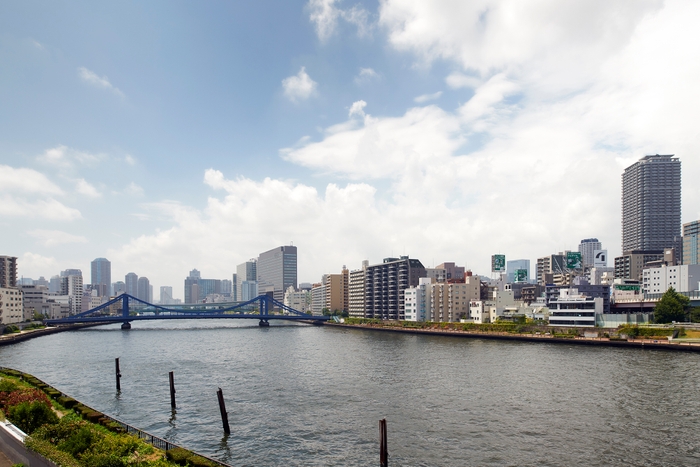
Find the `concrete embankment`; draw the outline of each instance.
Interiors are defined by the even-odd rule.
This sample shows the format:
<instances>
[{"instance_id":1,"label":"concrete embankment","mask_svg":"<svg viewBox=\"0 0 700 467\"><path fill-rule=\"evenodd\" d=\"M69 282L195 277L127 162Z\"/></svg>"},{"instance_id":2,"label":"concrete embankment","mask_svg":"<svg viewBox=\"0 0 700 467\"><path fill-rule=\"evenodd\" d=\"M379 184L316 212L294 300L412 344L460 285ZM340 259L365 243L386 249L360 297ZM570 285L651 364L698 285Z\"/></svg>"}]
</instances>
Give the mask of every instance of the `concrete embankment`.
<instances>
[{"instance_id":1,"label":"concrete embankment","mask_svg":"<svg viewBox=\"0 0 700 467\"><path fill-rule=\"evenodd\" d=\"M34 338L66 331L74 330L103 325L101 322L97 324L77 324L53 327L48 327L41 329L35 329L23 331L19 333L7 334L0 336L0 346L9 345Z\"/></svg>"},{"instance_id":2,"label":"concrete embankment","mask_svg":"<svg viewBox=\"0 0 700 467\"><path fill-rule=\"evenodd\" d=\"M554 337L550 335L519 334L504 332L487 332L467 331L448 329L432 329L406 328L386 326L327 323L329 327L381 332L388 332L421 335L428 335L499 340L535 342L556 344L577 345L602 346L632 348L657 349L680 351L700 352L700 343L675 342L659 339L614 339L598 337Z\"/></svg>"}]
</instances>

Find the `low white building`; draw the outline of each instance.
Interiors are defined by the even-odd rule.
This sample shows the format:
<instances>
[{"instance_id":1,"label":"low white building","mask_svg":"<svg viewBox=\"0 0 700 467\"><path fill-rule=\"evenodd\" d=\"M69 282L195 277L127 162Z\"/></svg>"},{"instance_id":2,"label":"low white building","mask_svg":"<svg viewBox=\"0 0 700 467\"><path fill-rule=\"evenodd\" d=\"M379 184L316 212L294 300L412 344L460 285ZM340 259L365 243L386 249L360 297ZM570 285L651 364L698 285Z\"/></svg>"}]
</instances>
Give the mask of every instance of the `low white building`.
<instances>
[{"instance_id":1,"label":"low white building","mask_svg":"<svg viewBox=\"0 0 700 467\"><path fill-rule=\"evenodd\" d=\"M689 292L698 290L700 279L700 265L680 265L670 266L662 265L659 267L644 269L642 273L642 289L645 294L660 294L664 293L672 286L676 292Z\"/></svg>"},{"instance_id":2,"label":"low white building","mask_svg":"<svg viewBox=\"0 0 700 467\"><path fill-rule=\"evenodd\" d=\"M594 298L579 294L577 289L572 288L568 289L561 289L559 296L549 302L549 326L558 326L595 327L597 313L603 314L603 298L599 297Z\"/></svg>"},{"instance_id":3,"label":"low white building","mask_svg":"<svg viewBox=\"0 0 700 467\"><path fill-rule=\"evenodd\" d=\"M463 321L476 323L479 324L495 322L499 316L503 316L506 312L516 309L513 291L512 289L509 290L494 290L491 300L471 300L469 303L469 318Z\"/></svg>"}]
</instances>

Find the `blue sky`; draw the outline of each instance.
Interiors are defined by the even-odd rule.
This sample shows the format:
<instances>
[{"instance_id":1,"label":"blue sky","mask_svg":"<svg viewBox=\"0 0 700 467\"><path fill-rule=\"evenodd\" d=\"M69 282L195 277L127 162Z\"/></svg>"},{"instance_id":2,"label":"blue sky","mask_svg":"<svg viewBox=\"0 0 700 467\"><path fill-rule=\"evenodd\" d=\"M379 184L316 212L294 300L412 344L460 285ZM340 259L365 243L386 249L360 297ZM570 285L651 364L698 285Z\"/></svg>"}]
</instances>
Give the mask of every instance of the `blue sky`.
<instances>
[{"instance_id":1,"label":"blue sky","mask_svg":"<svg viewBox=\"0 0 700 467\"><path fill-rule=\"evenodd\" d=\"M112 261L113 281L131 271L148 276L154 285L172 285L176 296L182 296L182 279L196 266L206 277L229 278L237 264L275 246L292 242L299 247L299 280L314 282L324 273L403 253L419 258L428 266L451 260L487 275L491 253L505 253L508 259L534 258L566 249L576 249L581 238L598 237L613 256L620 251L620 173L644 154L675 153L683 162L683 222L700 218L697 122L700 37L692 21L700 12L697 1L584 2L563 6L560 2L384 0L380 1L306 0L277 2L3 2L0 13L0 253L18 256L21 275L48 277L66 268L80 268L87 275L92 258L105 256Z\"/></svg>"}]
</instances>

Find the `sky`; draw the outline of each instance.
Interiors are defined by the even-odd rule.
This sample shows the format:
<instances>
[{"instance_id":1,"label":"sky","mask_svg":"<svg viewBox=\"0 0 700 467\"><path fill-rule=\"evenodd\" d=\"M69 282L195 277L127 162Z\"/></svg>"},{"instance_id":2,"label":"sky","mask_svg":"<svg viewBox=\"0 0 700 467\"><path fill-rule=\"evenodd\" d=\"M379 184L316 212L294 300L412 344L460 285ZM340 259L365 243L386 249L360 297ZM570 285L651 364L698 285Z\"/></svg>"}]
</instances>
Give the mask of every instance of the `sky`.
<instances>
[{"instance_id":1,"label":"sky","mask_svg":"<svg viewBox=\"0 0 700 467\"><path fill-rule=\"evenodd\" d=\"M677 0L590 0L581 2L501 0L391 0L177 1L121 2L21 0L0 2L0 254L18 257L18 273L24 277L52 276L67 268L81 269L88 284L91 260L104 256L111 261L113 282L130 272L149 277L157 299L159 286L172 285L175 298L183 298L183 280L194 267L206 278L230 279L237 265L281 244L298 246L298 282L318 282L322 275L401 255L420 259L427 268L449 260L488 276L491 254L505 254L507 259L531 259L577 247L582 238L598 237L611 258L620 254L620 183L623 170L646 154L675 154L682 162L682 223L700 219L700 39L700 2Z\"/></svg>"}]
</instances>

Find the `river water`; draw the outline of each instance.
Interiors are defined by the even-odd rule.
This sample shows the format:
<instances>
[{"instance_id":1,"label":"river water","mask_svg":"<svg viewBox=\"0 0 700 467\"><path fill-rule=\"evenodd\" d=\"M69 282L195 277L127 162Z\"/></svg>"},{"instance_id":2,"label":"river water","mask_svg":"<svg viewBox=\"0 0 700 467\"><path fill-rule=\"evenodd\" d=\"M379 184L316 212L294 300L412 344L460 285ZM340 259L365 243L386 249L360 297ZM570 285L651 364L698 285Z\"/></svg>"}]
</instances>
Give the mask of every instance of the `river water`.
<instances>
[{"instance_id":1,"label":"river water","mask_svg":"<svg viewBox=\"0 0 700 467\"><path fill-rule=\"evenodd\" d=\"M202 320L194 321L134 322L130 332L113 325L55 334L0 348L0 364L31 373L92 407L163 438L236 466L378 466L378 419L387 418L390 466L517 466L700 465L700 358L696 353L511 342L436 336L422 336L299 325L274 325L260 329L254 321ZM223 388L232 434L226 438L223 433L215 390ZM178 410L170 411L168 371L174 371ZM114 358L120 357L122 394L115 393Z\"/></svg>"}]
</instances>

